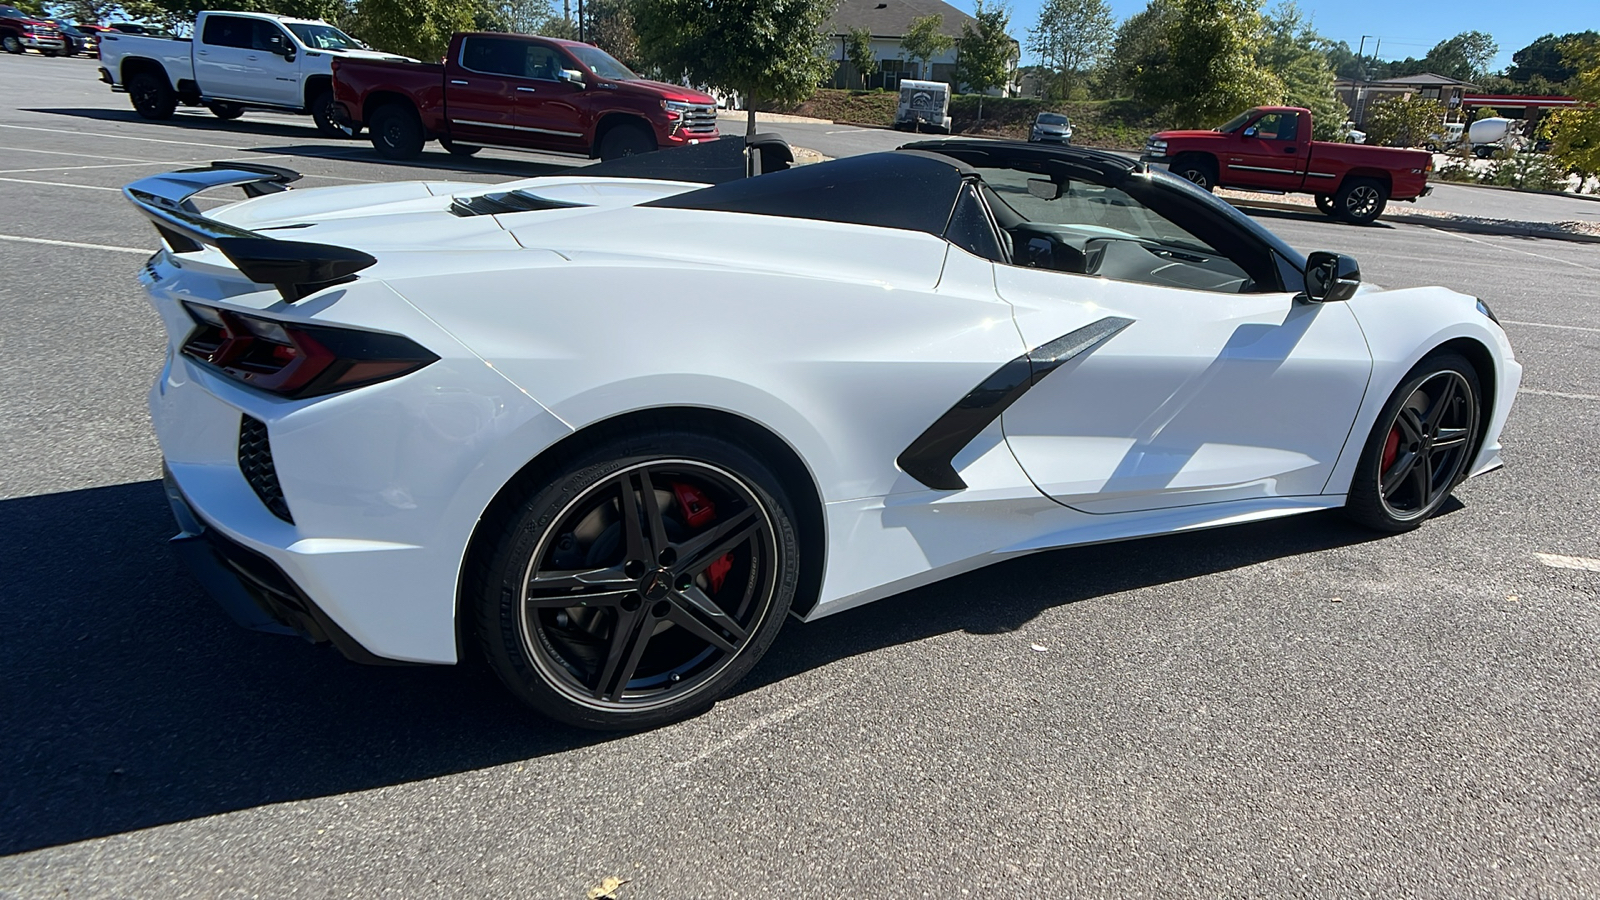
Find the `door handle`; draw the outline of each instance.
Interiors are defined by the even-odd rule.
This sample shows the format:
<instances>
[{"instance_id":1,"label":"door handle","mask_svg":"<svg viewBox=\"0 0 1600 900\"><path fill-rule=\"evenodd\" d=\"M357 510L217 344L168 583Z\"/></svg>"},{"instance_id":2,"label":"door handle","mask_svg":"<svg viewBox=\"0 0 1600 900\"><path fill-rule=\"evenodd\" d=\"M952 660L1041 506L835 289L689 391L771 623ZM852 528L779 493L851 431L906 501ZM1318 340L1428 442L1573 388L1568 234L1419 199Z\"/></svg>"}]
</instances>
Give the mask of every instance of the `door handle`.
<instances>
[{"instance_id":1,"label":"door handle","mask_svg":"<svg viewBox=\"0 0 1600 900\"><path fill-rule=\"evenodd\" d=\"M537 89L530 87L522 87L520 86L515 89L519 92L535 93Z\"/></svg>"},{"instance_id":2,"label":"door handle","mask_svg":"<svg viewBox=\"0 0 1600 900\"><path fill-rule=\"evenodd\" d=\"M260 58L255 55L249 55L245 58L250 61L256 61Z\"/></svg>"},{"instance_id":3,"label":"door handle","mask_svg":"<svg viewBox=\"0 0 1600 900\"><path fill-rule=\"evenodd\" d=\"M1297 147L1289 146L1291 147L1285 147L1282 152L1290 154L1294 154L1298 151Z\"/></svg>"},{"instance_id":4,"label":"door handle","mask_svg":"<svg viewBox=\"0 0 1600 900\"><path fill-rule=\"evenodd\" d=\"M470 83L466 80L456 79L452 79L449 83L456 85L466 85Z\"/></svg>"}]
</instances>

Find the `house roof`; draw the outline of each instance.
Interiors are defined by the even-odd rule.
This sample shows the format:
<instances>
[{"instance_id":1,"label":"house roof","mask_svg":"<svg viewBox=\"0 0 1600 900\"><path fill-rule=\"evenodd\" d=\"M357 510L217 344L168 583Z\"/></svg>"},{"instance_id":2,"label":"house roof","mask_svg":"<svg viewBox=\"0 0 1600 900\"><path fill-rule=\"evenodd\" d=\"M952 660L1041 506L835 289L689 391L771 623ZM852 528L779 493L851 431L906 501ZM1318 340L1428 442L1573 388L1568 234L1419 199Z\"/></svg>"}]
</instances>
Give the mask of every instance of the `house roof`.
<instances>
[{"instance_id":1,"label":"house roof","mask_svg":"<svg viewBox=\"0 0 1600 900\"><path fill-rule=\"evenodd\" d=\"M963 23L976 22L970 15L941 0L842 0L826 27L826 32L835 35L842 35L855 28L866 28L876 37L901 38L908 32L913 20L932 15L941 15L940 33L954 38L960 37Z\"/></svg>"},{"instance_id":2,"label":"house roof","mask_svg":"<svg viewBox=\"0 0 1600 900\"><path fill-rule=\"evenodd\" d=\"M1371 86L1417 87L1442 87L1459 86L1477 88L1476 84L1432 73L1421 74L1363 82L1358 79L1340 78L1339 82L1349 84L1365 84Z\"/></svg>"}]
</instances>

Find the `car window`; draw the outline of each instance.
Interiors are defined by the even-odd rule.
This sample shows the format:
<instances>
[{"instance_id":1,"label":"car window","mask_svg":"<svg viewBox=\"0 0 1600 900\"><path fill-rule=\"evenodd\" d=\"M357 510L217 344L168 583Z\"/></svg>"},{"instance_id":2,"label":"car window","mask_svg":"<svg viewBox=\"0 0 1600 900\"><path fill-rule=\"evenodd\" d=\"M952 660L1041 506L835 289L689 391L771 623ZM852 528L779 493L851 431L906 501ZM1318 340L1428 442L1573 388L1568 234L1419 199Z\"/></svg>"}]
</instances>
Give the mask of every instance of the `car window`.
<instances>
[{"instance_id":1,"label":"car window","mask_svg":"<svg viewBox=\"0 0 1600 900\"><path fill-rule=\"evenodd\" d=\"M288 36L274 23L262 20L252 20L252 39L251 48L258 51L273 53L282 53L285 46L294 46L288 42Z\"/></svg>"},{"instance_id":2,"label":"car window","mask_svg":"<svg viewBox=\"0 0 1600 900\"><path fill-rule=\"evenodd\" d=\"M26 18L18 9L10 7L0 7L0 18Z\"/></svg>"},{"instance_id":3,"label":"car window","mask_svg":"<svg viewBox=\"0 0 1600 900\"><path fill-rule=\"evenodd\" d=\"M571 50L581 63L586 66L598 77L615 81L639 80L639 76L601 49L591 46L572 46Z\"/></svg>"},{"instance_id":4,"label":"car window","mask_svg":"<svg viewBox=\"0 0 1600 900\"><path fill-rule=\"evenodd\" d=\"M359 43L335 27L323 24L297 23L288 23L286 27L308 47L313 49L335 51L362 48Z\"/></svg>"},{"instance_id":5,"label":"car window","mask_svg":"<svg viewBox=\"0 0 1600 900\"><path fill-rule=\"evenodd\" d=\"M1272 140L1295 141L1297 135L1298 115L1293 113L1269 113L1260 117L1252 126L1256 131L1256 137L1265 140Z\"/></svg>"},{"instance_id":6,"label":"car window","mask_svg":"<svg viewBox=\"0 0 1600 900\"><path fill-rule=\"evenodd\" d=\"M470 37L464 40L461 53L461 66L476 72L528 78L527 69L528 49L531 45L524 41L506 38Z\"/></svg>"},{"instance_id":7,"label":"car window","mask_svg":"<svg viewBox=\"0 0 1600 900\"><path fill-rule=\"evenodd\" d=\"M254 20L231 16L210 15L207 19L202 38L204 44L215 46L247 49L252 47L253 41Z\"/></svg>"},{"instance_id":8,"label":"car window","mask_svg":"<svg viewBox=\"0 0 1600 900\"><path fill-rule=\"evenodd\" d=\"M531 44L527 46L524 64L526 77L543 80L556 81L561 70L566 67L565 61L559 53L551 47L535 44Z\"/></svg>"}]
</instances>

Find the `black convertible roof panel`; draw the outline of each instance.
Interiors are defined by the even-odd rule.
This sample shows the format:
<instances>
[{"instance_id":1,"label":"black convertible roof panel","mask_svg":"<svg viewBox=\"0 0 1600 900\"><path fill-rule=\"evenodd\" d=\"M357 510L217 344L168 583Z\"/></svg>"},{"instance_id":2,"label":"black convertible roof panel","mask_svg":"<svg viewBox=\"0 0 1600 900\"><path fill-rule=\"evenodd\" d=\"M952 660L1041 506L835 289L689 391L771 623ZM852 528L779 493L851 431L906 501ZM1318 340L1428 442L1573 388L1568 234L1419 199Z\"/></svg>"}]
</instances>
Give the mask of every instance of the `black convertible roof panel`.
<instances>
[{"instance_id":1,"label":"black convertible roof panel","mask_svg":"<svg viewBox=\"0 0 1600 900\"><path fill-rule=\"evenodd\" d=\"M821 220L943 234L960 188L965 167L954 159L915 152L895 151L850 157L726 183L641 204L643 206L733 212Z\"/></svg>"}]
</instances>

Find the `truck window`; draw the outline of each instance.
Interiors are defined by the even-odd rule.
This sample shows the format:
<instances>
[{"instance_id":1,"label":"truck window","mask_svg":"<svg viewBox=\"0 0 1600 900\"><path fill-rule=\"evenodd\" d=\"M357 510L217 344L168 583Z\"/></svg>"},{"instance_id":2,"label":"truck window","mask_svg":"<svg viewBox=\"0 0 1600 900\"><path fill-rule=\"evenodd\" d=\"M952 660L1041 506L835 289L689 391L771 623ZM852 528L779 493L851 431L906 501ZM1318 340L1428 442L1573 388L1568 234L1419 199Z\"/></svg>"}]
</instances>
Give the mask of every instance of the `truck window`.
<instances>
[{"instance_id":1,"label":"truck window","mask_svg":"<svg viewBox=\"0 0 1600 900\"><path fill-rule=\"evenodd\" d=\"M463 40L460 62L463 67L476 72L516 77L528 77L529 57L529 47L539 47L520 40L494 37L469 37Z\"/></svg>"},{"instance_id":2,"label":"truck window","mask_svg":"<svg viewBox=\"0 0 1600 900\"><path fill-rule=\"evenodd\" d=\"M561 70L566 68L565 61L553 48L541 45L527 45L525 65L527 77L551 81L557 81Z\"/></svg>"},{"instance_id":3,"label":"truck window","mask_svg":"<svg viewBox=\"0 0 1600 900\"><path fill-rule=\"evenodd\" d=\"M218 15L208 15L201 41L206 45L250 49L253 43L254 20L232 16Z\"/></svg>"},{"instance_id":4,"label":"truck window","mask_svg":"<svg viewBox=\"0 0 1600 900\"><path fill-rule=\"evenodd\" d=\"M1297 137L1299 115L1294 113L1267 113L1256 120L1252 127L1256 130L1255 136L1260 139L1269 140L1295 141Z\"/></svg>"},{"instance_id":5,"label":"truck window","mask_svg":"<svg viewBox=\"0 0 1600 900\"><path fill-rule=\"evenodd\" d=\"M251 48L255 50L278 54L282 54L284 46L293 46L286 43L288 39L281 29L271 22L260 20L252 20L253 27Z\"/></svg>"}]
</instances>

